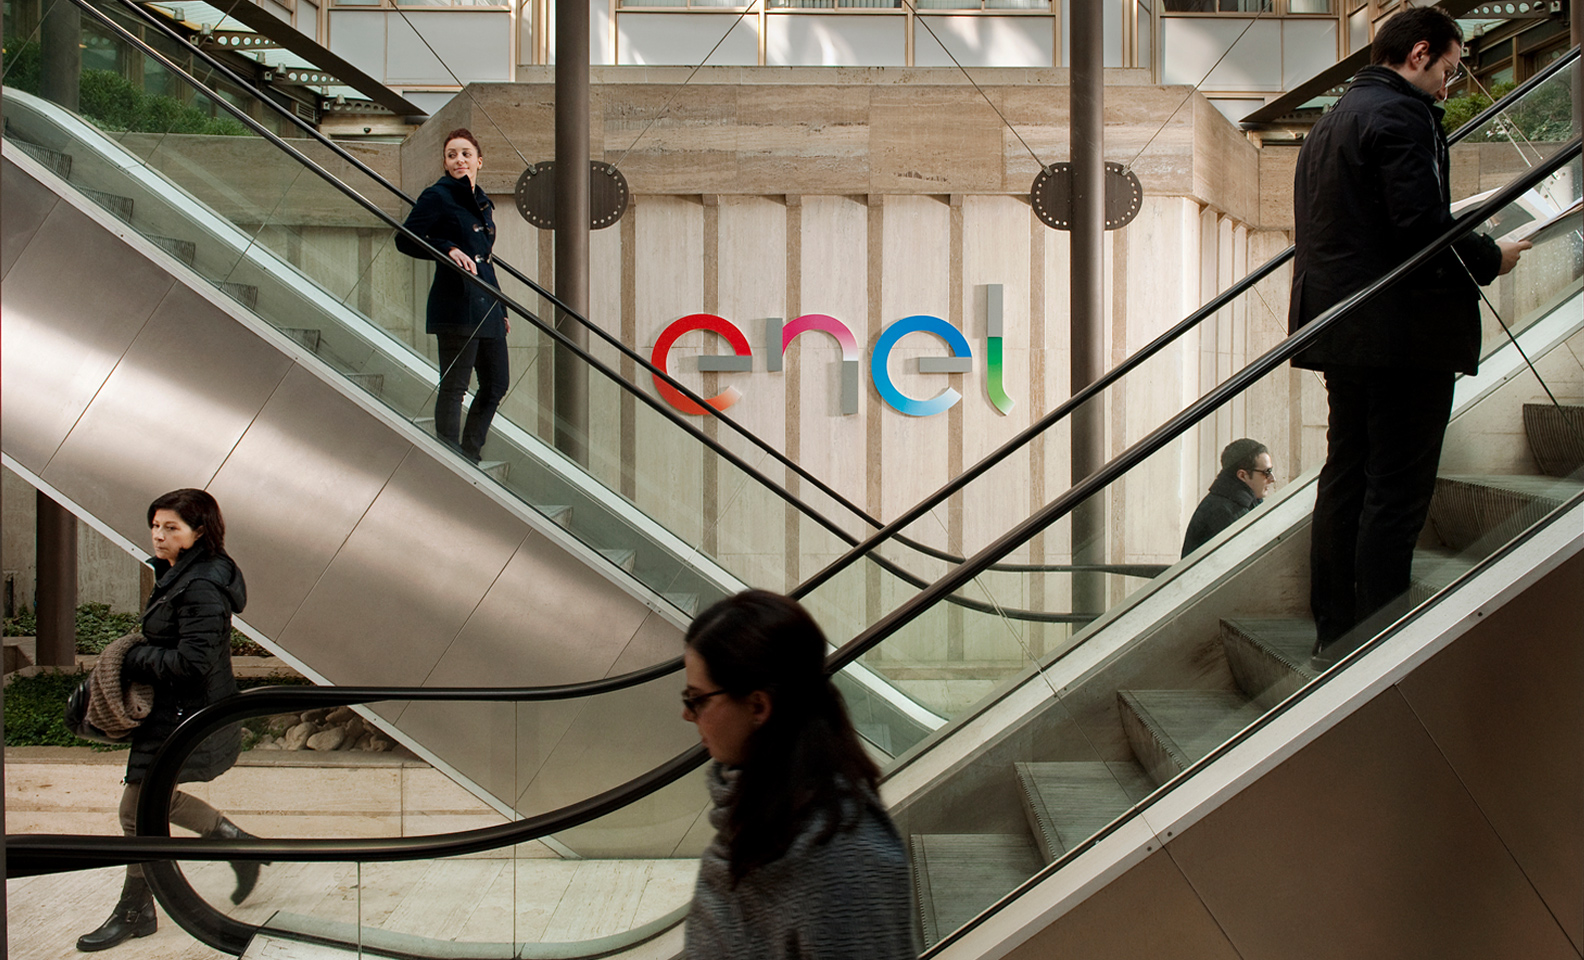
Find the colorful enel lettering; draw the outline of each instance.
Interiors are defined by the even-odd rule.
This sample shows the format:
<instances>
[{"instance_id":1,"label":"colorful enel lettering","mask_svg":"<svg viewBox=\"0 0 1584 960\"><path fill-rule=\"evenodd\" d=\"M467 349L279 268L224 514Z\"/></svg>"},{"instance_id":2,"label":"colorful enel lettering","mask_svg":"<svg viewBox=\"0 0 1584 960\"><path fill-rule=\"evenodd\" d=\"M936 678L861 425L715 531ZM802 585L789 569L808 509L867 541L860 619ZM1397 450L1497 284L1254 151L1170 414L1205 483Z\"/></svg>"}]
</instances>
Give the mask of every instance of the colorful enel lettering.
<instances>
[{"instance_id":1,"label":"colorful enel lettering","mask_svg":"<svg viewBox=\"0 0 1584 960\"><path fill-rule=\"evenodd\" d=\"M994 407L1003 415L1008 415L1015 405L1005 391L1003 377L1003 289L1001 284L986 284L987 343L987 392Z\"/></svg>"},{"instance_id":2,"label":"colorful enel lettering","mask_svg":"<svg viewBox=\"0 0 1584 960\"><path fill-rule=\"evenodd\" d=\"M711 314L698 313L686 316L669 325L661 334L652 353L651 362L660 370L669 372L667 362L670 348L681 335L697 330L707 330L723 336L733 349L735 357L700 357L700 370L736 370L745 371L751 369L751 348L742 331L724 318ZM653 381L661 397L681 412L700 416L706 412L704 407L691 400L659 376L654 374ZM735 387L729 387L715 396L704 400L715 411L725 411L743 396Z\"/></svg>"},{"instance_id":3,"label":"colorful enel lettering","mask_svg":"<svg viewBox=\"0 0 1584 960\"><path fill-rule=\"evenodd\" d=\"M888 369L888 361L892 349L901 338L909 333L922 332L934 334L946 343L952 354L949 358L925 357L919 360L920 373L962 373L972 371L972 351L966 339L958 329L940 318L927 315L915 315L900 320L884 330L877 342L871 360L871 374L877 391L888 404L905 415L925 417L948 410L960 400L962 395L955 388L947 387L930 400L917 400L903 395L892 382Z\"/></svg>"},{"instance_id":4,"label":"colorful enel lettering","mask_svg":"<svg viewBox=\"0 0 1584 960\"><path fill-rule=\"evenodd\" d=\"M765 343L768 369L774 371L782 370L782 358L787 348L797 336L810 331L822 331L831 334L842 350L841 373L841 396L840 411L842 415L852 415L858 412L860 353L858 342L848 327L832 316L821 314L805 314L783 326L779 318L767 319Z\"/></svg>"}]
</instances>

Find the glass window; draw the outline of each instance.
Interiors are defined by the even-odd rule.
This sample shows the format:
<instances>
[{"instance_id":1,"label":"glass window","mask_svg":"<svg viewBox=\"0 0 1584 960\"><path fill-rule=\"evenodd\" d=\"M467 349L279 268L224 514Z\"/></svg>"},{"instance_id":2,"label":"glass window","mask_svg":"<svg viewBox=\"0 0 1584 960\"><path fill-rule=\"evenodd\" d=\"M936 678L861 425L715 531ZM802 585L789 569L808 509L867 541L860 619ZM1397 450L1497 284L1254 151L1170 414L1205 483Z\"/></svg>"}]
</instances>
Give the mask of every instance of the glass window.
<instances>
[{"instance_id":1,"label":"glass window","mask_svg":"<svg viewBox=\"0 0 1584 960\"><path fill-rule=\"evenodd\" d=\"M1170 13L1176 12L1191 13L1238 13L1271 12L1273 8L1273 0L1165 0L1164 11Z\"/></svg>"}]
</instances>

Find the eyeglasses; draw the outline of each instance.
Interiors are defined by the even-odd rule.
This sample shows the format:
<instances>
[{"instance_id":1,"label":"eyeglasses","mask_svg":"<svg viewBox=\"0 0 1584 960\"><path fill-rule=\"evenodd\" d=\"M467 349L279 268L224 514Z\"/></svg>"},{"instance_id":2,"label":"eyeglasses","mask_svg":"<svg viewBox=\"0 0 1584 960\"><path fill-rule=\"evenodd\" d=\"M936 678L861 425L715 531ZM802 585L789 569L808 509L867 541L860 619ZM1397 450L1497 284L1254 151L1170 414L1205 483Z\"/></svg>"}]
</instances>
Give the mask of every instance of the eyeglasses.
<instances>
[{"instance_id":1,"label":"eyeglasses","mask_svg":"<svg viewBox=\"0 0 1584 960\"><path fill-rule=\"evenodd\" d=\"M1443 86L1450 87L1462 79L1465 75L1465 71L1460 66L1452 68L1451 72L1446 75L1443 81Z\"/></svg>"},{"instance_id":2,"label":"eyeglasses","mask_svg":"<svg viewBox=\"0 0 1584 960\"><path fill-rule=\"evenodd\" d=\"M685 692L680 696L684 709L688 712L697 714L700 707L711 698L726 693L725 688L699 694L689 695Z\"/></svg>"},{"instance_id":3,"label":"eyeglasses","mask_svg":"<svg viewBox=\"0 0 1584 960\"><path fill-rule=\"evenodd\" d=\"M1254 468L1253 472L1261 474L1269 481L1274 481L1275 477L1274 468Z\"/></svg>"}]
</instances>

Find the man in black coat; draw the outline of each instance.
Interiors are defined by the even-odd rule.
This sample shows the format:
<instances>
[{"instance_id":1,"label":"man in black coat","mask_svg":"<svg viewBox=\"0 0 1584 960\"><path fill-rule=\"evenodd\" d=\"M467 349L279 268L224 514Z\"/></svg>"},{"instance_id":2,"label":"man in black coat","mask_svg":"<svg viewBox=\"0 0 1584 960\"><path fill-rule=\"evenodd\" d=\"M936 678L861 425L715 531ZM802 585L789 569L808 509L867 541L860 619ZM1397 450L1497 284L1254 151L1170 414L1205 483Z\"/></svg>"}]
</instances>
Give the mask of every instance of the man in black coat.
<instances>
[{"instance_id":1,"label":"man in black coat","mask_svg":"<svg viewBox=\"0 0 1584 960\"><path fill-rule=\"evenodd\" d=\"M1221 452L1221 470L1193 514L1188 526L1181 554L1183 558L1260 504L1274 482L1273 461L1265 444L1245 437L1230 444Z\"/></svg>"},{"instance_id":2,"label":"man in black coat","mask_svg":"<svg viewBox=\"0 0 1584 960\"><path fill-rule=\"evenodd\" d=\"M1412 552L1428 511L1457 372L1475 373L1481 338L1477 288L1512 269L1528 243L1501 243L1472 234L1351 314L1294 359L1294 366L1324 371L1329 403L1327 460L1319 478L1312 533L1311 604L1318 630L1317 665L1325 666L1340 647L1321 653L1366 618L1407 594ZM1459 73L1463 39L1458 23L1437 7L1404 10L1385 23L1372 44L1372 65L1362 70L1335 106L1314 126L1301 149L1295 183L1296 252L1289 329L1295 331L1352 293L1366 286L1451 227L1448 151L1439 102Z\"/></svg>"}]
</instances>

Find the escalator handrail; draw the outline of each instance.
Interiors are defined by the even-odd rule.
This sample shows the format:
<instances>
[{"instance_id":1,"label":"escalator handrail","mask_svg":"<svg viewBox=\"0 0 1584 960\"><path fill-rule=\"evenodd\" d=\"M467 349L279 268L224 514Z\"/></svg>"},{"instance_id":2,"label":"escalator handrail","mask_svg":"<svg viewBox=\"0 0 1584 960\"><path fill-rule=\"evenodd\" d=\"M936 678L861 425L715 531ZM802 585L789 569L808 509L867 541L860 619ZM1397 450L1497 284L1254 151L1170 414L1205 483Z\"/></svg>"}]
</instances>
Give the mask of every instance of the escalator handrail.
<instances>
[{"instance_id":1,"label":"escalator handrail","mask_svg":"<svg viewBox=\"0 0 1584 960\"><path fill-rule=\"evenodd\" d=\"M140 838L22 835L7 838L8 853L30 866L52 857L73 861L73 869L181 855L185 859L282 860L419 859L487 848L480 844L522 842L562 830L618 808L677 779L704 761L705 753L698 745L615 789L525 821L438 837L461 837L456 846L437 837L354 841L300 840L193 841L169 839L169 800L181 762L207 735L242 716L237 703L268 713L278 697L309 694L307 690L255 689L198 711L176 730L148 769L138 811ZM1280 365L1357 308L1436 255L1582 151L1578 137L1491 196L1472 217L1462 220L1375 282L1338 303L1116 457L954 571L843 646L827 659L827 670L837 670L895 632L999 558L1061 518ZM415 698L426 692L395 688L325 688L325 694L356 698L378 693L381 699ZM194 895L197 910L236 930L257 929L230 919ZM522 700L539 694L530 691L511 691L509 697ZM443 694L467 696L468 691L431 691L437 699Z\"/></svg>"},{"instance_id":2,"label":"escalator handrail","mask_svg":"<svg viewBox=\"0 0 1584 960\"><path fill-rule=\"evenodd\" d=\"M464 269L383 210L224 97L214 93L161 52L152 47L86 0L69 0L104 27L206 95L245 126L321 178L334 189L428 253L440 267L454 271L459 277L490 295L624 390L670 421L733 466L747 474L851 546L859 539L773 481L658 398L630 383L566 335L503 292ZM646 368L772 458L871 527L878 527L880 522L735 421L708 405L706 399L626 348L621 348ZM594 330L598 330L532 281L523 278L540 296ZM278 107L268 97L259 97L263 102Z\"/></svg>"},{"instance_id":3,"label":"escalator handrail","mask_svg":"<svg viewBox=\"0 0 1584 960\"><path fill-rule=\"evenodd\" d=\"M876 622L828 658L828 670L840 669L892 634L943 597L961 588L995 561L1069 513L1081 503L1141 464L1144 460L1303 349L1342 318L1436 256L1568 162L1581 154L1581 140L1577 135L1550 156L1542 160L1498 190L1472 212L1375 281L1326 310L1227 379L986 547L972 558Z\"/></svg>"},{"instance_id":4,"label":"escalator handrail","mask_svg":"<svg viewBox=\"0 0 1584 960\"><path fill-rule=\"evenodd\" d=\"M1222 308L1291 259L1295 248L1290 246L1148 344L1025 430L886 526L814 479L816 487L879 530L804 586L810 591L891 536L917 552L945 562L961 565L967 559L903 536L900 531L1066 416ZM212 55L194 45L158 17L131 0L113 0L173 40L192 49L193 53L234 83L253 91L259 100L317 142L409 205L414 202L400 188L280 103L268 97ZM1505 109L1504 104L1513 102L1572 64L1579 56L1579 47L1573 47L1450 135L1449 144L1456 143ZM673 387L681 385L603 328L590 323L505 260L494 261L508 273L641 366L664 377ZM732 420L717 411L713 414L806 479L813 479ZM997 564L988 569L997 572L1038 572L1033 564ZM682 394L702 406L701 398L685 387ZM83 6L88 0L73 0Z\"/></svg>"},{"instance_id":5,"label":"escalator handrail","mask_svg":"<svg viewBox=\"0 0 1584 960\"><path fill-rule=\"evenodd\" d=\"M811 588L831 578L862 556L921 517L948 498L1022 448L1032 439L1050 428L1221 309L1292 259L1296 247L1291 245L1131 355L962 473L870 536L851 551L834 561L808 581ZM1575 47L1448 137L1449 144L1456 143L1478 129L1479 125L1578 59L1581 48ZM992 565L991 569L1003 569L1009 565ZM950 562L962 563L965 559L955 559Z\"/></svg>"}]
</instances>

